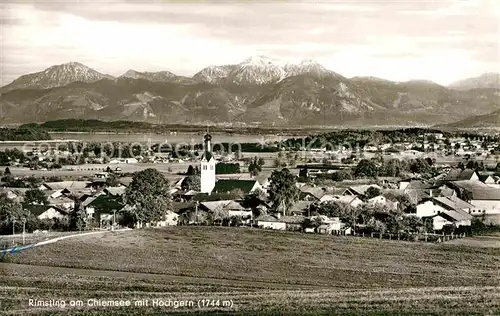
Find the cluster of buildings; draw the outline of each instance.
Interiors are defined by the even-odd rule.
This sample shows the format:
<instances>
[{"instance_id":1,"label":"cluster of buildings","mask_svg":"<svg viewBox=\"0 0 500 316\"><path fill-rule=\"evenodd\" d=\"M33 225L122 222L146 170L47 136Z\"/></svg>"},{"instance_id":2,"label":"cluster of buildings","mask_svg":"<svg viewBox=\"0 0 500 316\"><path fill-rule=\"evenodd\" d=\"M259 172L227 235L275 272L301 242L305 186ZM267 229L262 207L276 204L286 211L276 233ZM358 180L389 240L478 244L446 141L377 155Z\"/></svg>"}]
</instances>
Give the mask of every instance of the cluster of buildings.
<instances>
[{"instance_id":1,"label":"cluster of buildings","mask_svg":"<svg viewBox=\"0 0 500 316\"><path fill-rule=\"evenodd\" d=\"M211 152L211 136L207 134L204 139L205 149L200 164L200 192L182 189L185 177L178 180L172 187L169 192L173 198L172 208L166 211L160 221L149 224L157 226L206 223L226 225L255 225L262 228L280 230L300 230L306 218L312 221L319 220L322 224L314 230L321 233L337 233L350 234L352 227L335 217L317 216L311 213L311 205L334 201L348 205L354 208L367 204L384 206L383 210L397 210L400 202L394 197L405 195L414 207L405 216L413 216L432 221L434 230L439 231L446 225L457 227L471 225L472 218L476 216L497 224L500 217L500 179L490 175L481 175L470 169L451 169L447 173L429 180L417 178L401 180L392 179L383 183L346 186L329 186L323 187L297 182L297 187L300 192L300 198L291 208L282 213L274 212L266 197L266 192L270 185L268 177L258 176L242 176L238 178L223 178L215 174L217 160ZM106 228L115 224L122 211L129 210L134 206L122 204L127 184L124 178L118 186L110 187L101 186L108 174L102 172L91 181L78 181L44 182L38 188L45 193L48 199L47 205L22 205L40 219L67 219L76 206L102 228ZM25 189L3 188L8 197L22 203ZM378 195L368 197L367 191L375 189Z\"/></svg>"}]
</instances>

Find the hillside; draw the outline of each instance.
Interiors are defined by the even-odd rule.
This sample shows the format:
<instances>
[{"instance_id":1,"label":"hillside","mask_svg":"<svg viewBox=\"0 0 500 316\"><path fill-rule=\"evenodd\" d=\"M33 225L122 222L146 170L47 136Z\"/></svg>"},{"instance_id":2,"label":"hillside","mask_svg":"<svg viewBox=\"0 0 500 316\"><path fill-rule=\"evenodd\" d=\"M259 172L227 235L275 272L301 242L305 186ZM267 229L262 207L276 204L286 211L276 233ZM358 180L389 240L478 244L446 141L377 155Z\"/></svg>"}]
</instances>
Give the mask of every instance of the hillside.
<instances>
[{"instance_id":1,"label":"hillside","mask_svg":"<svg viewBox=\"0 0 500 316\"><path fill-rule=\"evenodd\" d=\"M483 75L458 81L448 86L453 89L464 90L488 88L500 89L500 74L496 73L485 73Z\"/></svg>"},{"instance_id":2,"label":"hillside","mask_svg":"<svg viewBox=\"0 0 500 316\"><path fill-rule=\"evenodd\" d=\"M269 315L361 315L448 315L495 314L499 312L498 299L500 284L497 268L500 253L498 248L478 248L440 244L426 244L365 238L343 237L237 228L211 227L170 227L163 229L137 230L122 232L106 232L101 235L83 236L28 250L11 259L15 264L0 263L2 279L9 282L9 291L1 292L1 310L9 310L12 315L36 314L40 310L26 308L26 296L42 299L79 299L85 301L90 298L115 299L173 299L193 300L206 299L233 300L231 308L213 306L190 309L207 313L217 310L222 314ZM84 307L82 312L92 310L96 315L138 315L174 312L166 307L154 307L150 305L136 308ZM76 310L68 306L64 309L45 307L44 311L53 315L75 315ZM187 308L178 308L179 313Z\"/></svg>"},{"instance_id":3,"label":"hillside","mask_svg":"<svg viewBox=\"0 0 500 316\"><path fill-rule=\"evenodd\" d=\"M456 128L462 129L477 128L500 128L500 110L489 114L470 117L460 121L448 124L444 124L437 127Z\"/></svg>"},{"instance_id":4,"label":"hillside","mask_svg":"<svg viewBox=\"0 0 500 316\"><path fill-rule=\"evenodd\" d=\"M74 82L95 82L105 78L111 79L111 76L102 74L78 62L71 62L63 64L52 66L42 71L25 75L20 77L4 87L0 88L0 93L18 89L45 89L64 86Z\"/></svg>"},{"instance_id":5,"label":"hillside","mask_svg":"<svg viewBox=\"0 0 500 316\"><path fill-rule=\"evenodd\" d=\"M212 66L205 68L190 78L176 75L170 71L148 72L128 71L118 78L111 78L78 63L70 63L51 67L41 72L20 77L10 84L0 89L0 122L4 124L39 122L68 118L87 119L140 121L158 124L223 124L277 126L319 126L414 125L429 125L450 123L475 115L483 115L500 109L500 90L491 88L471 89L464 91L444 87L430 81L418 80L403 82L394 82L371 77L356 77L349 79L326 68L313 60L305 60L296 64L284 62L262 56L254 56L234 65Z\"/></svg>"}]
</instances>

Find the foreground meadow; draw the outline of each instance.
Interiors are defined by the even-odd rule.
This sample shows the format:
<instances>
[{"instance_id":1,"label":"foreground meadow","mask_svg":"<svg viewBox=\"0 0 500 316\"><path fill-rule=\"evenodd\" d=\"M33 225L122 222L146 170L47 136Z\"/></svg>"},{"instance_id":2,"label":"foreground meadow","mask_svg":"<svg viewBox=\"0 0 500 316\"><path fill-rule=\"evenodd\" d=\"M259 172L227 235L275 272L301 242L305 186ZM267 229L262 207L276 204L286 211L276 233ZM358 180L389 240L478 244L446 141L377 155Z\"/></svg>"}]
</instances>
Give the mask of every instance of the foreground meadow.
<instances>
[{"instance_id":1,"label":"foreground meadow","mask_svg":"<svg viewBox=\"0 0 500 316\"><path fill-rule=\"evenodd\" d=\"M220 227L171 227L163 229L138 230L80 237L29 250L11 259L11 263L0 263L0 273L3 287L0 291L1 311L11 315L47 314L76 315L120 315L185 312L257 315L303 314L380 315L479 315L500 313L500 249L462 245L414 243L350 237L341 237ZM149 306L113 307L96 307L87 305L87 299L128 300L132 303L147 299ZM195 302L195 306L178 307L152 306L153 299ZM29 299L48 300L65 300L66 307L29 306ZM201 299L220 303L209 306L197 306ZM71 300L84 302L82 306L69 307Z\"/></svg>"}]
</instances>

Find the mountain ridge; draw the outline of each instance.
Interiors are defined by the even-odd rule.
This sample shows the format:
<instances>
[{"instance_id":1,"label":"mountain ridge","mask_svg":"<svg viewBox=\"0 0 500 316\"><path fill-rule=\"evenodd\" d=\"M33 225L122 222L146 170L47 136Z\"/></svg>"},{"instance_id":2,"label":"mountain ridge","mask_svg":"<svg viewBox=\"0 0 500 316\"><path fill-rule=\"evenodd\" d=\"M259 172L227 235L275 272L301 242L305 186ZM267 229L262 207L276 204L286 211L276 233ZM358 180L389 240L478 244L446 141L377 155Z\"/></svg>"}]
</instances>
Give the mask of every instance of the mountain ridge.
<instances>
[{"instance_id":1,"label":"mountain ridge","mask_svg":"<svg viewBox=\"0 0 500 316\"><path fill-rule=\"evenodd\" d=\"M347 78L326 68L313 60L306 60L296 63L285 62L262 56L252 56L237 64L206 67L190 78L177 75L169 71L141 72L130 69L118 77L104 75L82 64L73 62L50 67L43 71L22 76L0 90L0 121L9 123L18 122L26 123L69 118L142 121L156 123L171 123L186 122L193 124L304 125L373 124L416 124L433 125L453 122L472 116L490 113L500 109L500 90L492 88L479 88L466 90L452 89L427 80L412 80L405 82L395 82L374 77L359 77Z\"/></svg>"}]
</instances>

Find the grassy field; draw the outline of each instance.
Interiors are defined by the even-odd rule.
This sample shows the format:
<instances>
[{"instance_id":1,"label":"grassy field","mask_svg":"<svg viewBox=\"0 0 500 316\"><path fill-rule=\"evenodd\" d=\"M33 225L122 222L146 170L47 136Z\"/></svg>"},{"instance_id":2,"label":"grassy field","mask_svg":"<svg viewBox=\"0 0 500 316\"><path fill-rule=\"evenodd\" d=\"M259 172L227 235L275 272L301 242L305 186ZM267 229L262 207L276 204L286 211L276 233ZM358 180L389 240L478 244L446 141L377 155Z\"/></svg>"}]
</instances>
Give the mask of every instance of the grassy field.
<instances>
[{"instance_id":1,"label":"grassy field","mask_svg":"<svg viewBox=\"0 0 500 316\"><path fill-rule=\"evenodd\" d=\"M169 227L171 228L106 233L94 236L84 236L29 250L10 259L12 263L0 263L0 273L3 286L0 291L0 311L10 315L44 314L49 315L134 315L195 312L201 315L217 313L227 315L281 315L285 314L334 315L491 315L500 314L500 248L447 244L412 243L364 238L315 235L247 229L215 227ZM94 307L88 305L88 300L93 298L103 300L120 300L132 302L130 307ZM66 307L29 307L29 299L48 300L65 300ZM193 302L194 306L178 307L152 306L154 299L164 302L183 301ZM198 301L207 300L219 301L219 306L198 306ZM133 306L137 300L148 300L149 306ZM71 300L81 300L83 305L78 307L68 306Z\"/></svg>"}]
</instances>

